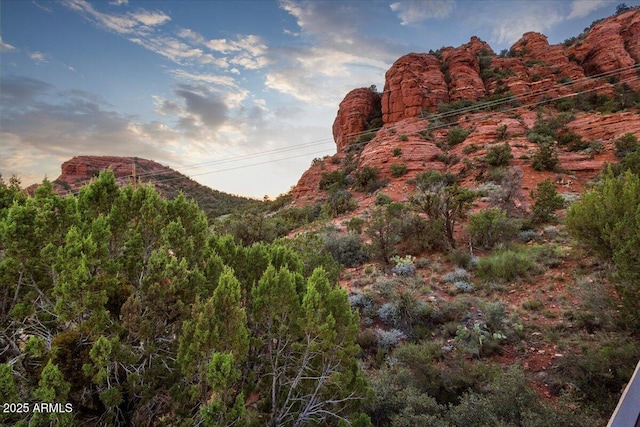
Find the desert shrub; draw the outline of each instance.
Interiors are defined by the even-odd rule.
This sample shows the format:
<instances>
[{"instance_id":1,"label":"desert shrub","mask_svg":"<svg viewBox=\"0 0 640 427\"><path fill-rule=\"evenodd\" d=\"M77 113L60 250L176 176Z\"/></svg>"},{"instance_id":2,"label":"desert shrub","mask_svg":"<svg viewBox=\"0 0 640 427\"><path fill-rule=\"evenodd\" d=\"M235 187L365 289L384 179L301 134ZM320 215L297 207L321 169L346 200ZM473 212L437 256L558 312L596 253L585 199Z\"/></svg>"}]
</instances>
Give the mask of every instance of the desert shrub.
<instances>
[{"instance_id":1,"label":"desert shrub","mask_svg":"<svg viewBox=\"0 0 640 427\"><path fill-rule=\"evenodd\" d=\"M363 191L368 193L372 193L378 189L384 187L387 183L378 179L379 172L377 167L365 166L355 172L354 183L353 188L358 191Z\"/></svg>"},{"instance_id":2,"label":"desert shrub","mask_svg":"<svg viewBox=\"0 0 640 427\"><path fill-rule=\"evenodd\" d=\"M530 132L528 133L527 134L527 140L531 142L539 145L542 144L550 144L554 142L554 138L551 136L534 132Z\"/></svg>"},{"instance_id":3,"label":"desert shrub","mask_svg":"<svg viewBox=\"0 0 640 427\"><path fill-rule=\"evenodd\" d=\"M529 253L521 249L514 249L508 248L495 251L492 255L479 258L477 265L477 275L485 280L497 280L507 282L520 279L525 278L537 268Z\"/></svg>"},{"instance_id":4,"label":"desert shrub","mask_svg":"<svg viewBox=\"0 0 640 427\"><path fill-rule=\"evenodd\" d=\"M503 144L495 145L490 148L485 156L485 161L490 165L494 167L498 167L507 166L509 162L513 157L509 144L506 142Z\"/></svg>"},{"instance_id":5,"label":"desert shrub","mask_svg":"<svg viewBox=\"0 0 640 427\"><path fill-rule=\"evenodd\" d=\"M637 150L639 147L638 141L634 134L630 133L627 133L622 136L614 141L615 146L616 150L615 155L620 159L624 158L628 154L632 152Z\"/></svg>"},{"instance_id":6,"label":"desert shrub","mask_svg":"<svg viewBox=\"0 0 640 427\"><path fill-rule=\"evenodd\" d=\"M637 309L637 302L640 298L640 267L638 263L640 256L640 177L629 172L617 177L608 172L600 183L590 191L583 195L582 199L571 206L567 214L566 221L567 227L572 236L576 238L603 259L607 261L612 261L616 269L615 285L622 304L622 311L631 326L640 328L640 315Z\"/></svg>"},{"instance_id":7,"label":"desert shrub","mask_svg":"<svg viewBox=\"0 0 640 427\"><path fill-rule=\"evenodd\" d=\"M449 173L441 173L435 170L428 170L417 175L415 179L415 184L418 189L428 189L434 186L441 185L448 186L456 183L457 179L456 175Z\"/></svg>"},{"instance_id":8,"label":"desert shrub","mask_svg":"<svg viewBox=\"0 0 640 427\"><path fill-rule=\"evenodd\" d=\"M369 351L376 348L378 344L378 335L375 330L369 329L365 329L359 333L356 338L356 341L363 351Z\"/></svg>"},{"instance_id":9,"label":"desert shrub","mask_svg":"<svg viewBox=\"0 0 640 427\"><path fill-rule=\"evenodd\" d=\"M378 347L386 351L388 351L398 346L400 342L406 339L406 335L401 331L397 329L384 330L377 327L376 332L378 339Z\"/></svg>"},{"instance_id":10,"label":"desert shrub","mask_svg":"<svg viewBox=\"0 0 640 427\"><path fill-rule=\"evenodd\" d=\"M561 376L559 380L566 383L568 387L575 387L586 401L588 401L598 409L602 415L609 416L613 411L618 400L620 391L629 380L638 361L637 355L640 351L640 346L636 340L624 335L612 335L596 331L592 345L586 348L581 352L570 352L560 360L559 369Z\"/></svg>"},{"instance_id":11,"label":"desert shrub","mask_svg":"<svg viewBox=\"0 0 640 427\"><path fill-rule=\"evenodd\" d=\"M393 157L398 157L402 155L402 149L398 147L397 147L393 149L392 154Z\"/></svg>"},{"instance_id":12,"label":"desert shrub","mask_svg":"<svg viewBox=\"0 0 640 427\"><path fill-rule=\"evenodd\" d=\"M399 178L407 173L407 165L405 164L392 164L391 167L391 176L395 178Z\"/></svg>"},{"instance_id":13,"label":"desert shrub","mask_svg":"<svg viewBox=\"0 0 640 427\"><path fill-rule=\"evenodd\" d=\"M471 131L458 126L453 126L449 131L447 137L447 141L450 146L454 146L463 142L471 132Z\"/></svg>"},{"instance_id":14,"label":"desert shrub","mask_svg":"<svg viewBox=\"0 0 640 427\"><path fill-rule=\"evenodd\" d=\"M380 192L376 194L375 204L378 206L388 205L389 204L393 201L390 196L384 193Z\"/></svg>"},{"instance_id":15,"label":"desert shrub","mask_svg":"<svg viewBox=\"0 0 640 427\"><path fill-rule=\"evenodd\" d=\"M443 280L448 283L465 282L470 283L471 279L471 275L463 268L456 268L455 270L448 273L443 276Z\"/></svg>"},{"instance_id":16,"label":"desert shrub","mask_svg":"<svg viewBox=\"0 0 640 427\"><path fill-rule=\"evenodd\" d=\"M400 141L403 141L404 142L408 141L408 136L405 134L401 134L399 137Z\"/></svg>"},{"instance_id":17,"label":"desert shrub","mask_svg":"<svg viewBox=\"0 0 640 427\"><path fill-rule=\"evenodd\" d=\"M346 173L342 170L338 169L338 170L323 173L319 182L319 188L322 190L335 190L346 187Z\"/></svg>"},{"instance_id":18,"label":"desert shrub","mask_svg":"<svg viewBox=\"0 0 640 427\"><path fill-rule=\"evenodd\" d=\"M558 144L562 146L566 146L571 151L579 151L588 148L590 143L587 141L583 140L581 136L572 131L567 131L559 134L557 140Z\"/></svg>"},{"instance_id":19,"label":"desert shrub","mask_svg":"<svg viewBox=\"0 0 640 427\"><path fill-rule=\"evenodd\" d=\"M415 214L407 214L402 220L399 226L400 247L406 253L416 255L428 251L432 251L444 249L446 245L442 238L444 230L441 222L427 219Z\"/></svg>"},{"instance_id":20,"label":"desert shrub","mask_svg":"<svg viewBox=\"0 0 640 427\"><path fill-rule=\"evenodd\" d=\"M553 184L549 178L537 184L536 191L531 193L531 196L534 201L532 208L533 219L534 223L545 223L555 218L555 212L564 206L564 199L557 193Z\"/></svg>"},{"instance_id":21,"label":"desert shrub","mask_svg":"<svg viewBox=\"0 0 640 427\"><path fill-rule=\"evenodd\" d=\"M469 216L467 231L469 234L472 242L475 246L483 248L490 248L499 243L503 243L514 239L520 228L520 223L516 220L507 217L505 211L498 208L490 208Z\"/></svg>"},{"instance_id":22,"label":"desert shrub","mask_svg":"<svg viewBox=\"0 0 640 427\"><path fill-rule=\"evenodd\" d=\"M366 221L362 218L358 217L352 217L349 221L347 225L347 230L351 233L355 233L353 234L359 235L362 233L365 222Z\"/></svg>"},{"instance_id":23,"label":"desert shrub","mask_svg":"<svg viewBox=\"0 0 640 427\"><path fill-rule=\"evenodd\" d=\"M325 236L325 246L335 260L346 267L355 267L367 261L368 257L366 252L363 247L362 242L359 236L352 233L342 234L333 233Z\"/></svg>"},{"instance_id":24,"label":"desert shrub","mask_svg":"<svg viewBox=\"0 0 640 427\"><path fill-rule=\"evenodd\" d=\"M473 268L478 259L466 248L459 248L451 250L447 255L447 258L455 265L463 269L468 270Z\"/></svg>"},{"instance_id":25,"label":"desert shrub","mask_svg":"<svg viewBox=\"0 0 640 427\"><path fill-rule=\"evenodd\" d=\"M340 215L353 210L357 207L357 201L354 200L350 192L346 190L337 190L330 193L326 203L323 206L323 212L332 217Z\"/></svg>"},{"instance_id":26,"label":"desert shrub","mask_svg":"<svg viewBox=\"0 0 640 427\"><path fill-rule=\"evenodd\" d=\"M540 171L547 170L554 171L558 169L560 163L558 158L557 151L551 144L547 143L542 143L539 147L538 151L534 154L533 159L532 166L535 170Z\"/></svg>"},{"instance_id":27,"label":"desert shrub","mask_svg":"<svg viewBox=\"0 0 640 427\"><path fill-rule=\"evenodd\" d=\"M391 257L391 262L395 264L392 270L396 275L410 277L415 275L416 269L415 264L414 266L415 257L408 255L401 257L396 255L396 256Z\"/></svg>"}]
</instances>

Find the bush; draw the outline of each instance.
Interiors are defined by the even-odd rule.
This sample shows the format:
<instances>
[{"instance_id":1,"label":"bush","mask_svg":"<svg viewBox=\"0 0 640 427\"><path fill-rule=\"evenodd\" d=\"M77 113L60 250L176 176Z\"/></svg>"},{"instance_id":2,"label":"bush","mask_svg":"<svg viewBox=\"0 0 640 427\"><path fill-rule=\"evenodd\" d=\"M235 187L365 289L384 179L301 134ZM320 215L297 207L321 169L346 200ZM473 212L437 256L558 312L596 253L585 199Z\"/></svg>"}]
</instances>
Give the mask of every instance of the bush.
<instances>
[{"instance_id":1,"label":"bush","mask_svg":"<svg viewBox=\"0 0 640 427\"><path fill-rule=\"evenodd\" d=\"M389 205L392 201L391 197L388 195L380 192L376 194L375 204L378 206Z\"/></svg>"},{"instance_id":2,"label":"bush","mask_svg":"<svg viewBox=\"0 0 640 427\"><path fill-rule=\"evenodd\" d=\"M629 172L616 178L609 172L604 175L603 181L583 196L582 200L573 204L567 213L566 224L570 233L606 261L613 261L616 268L616 289L621 300L623 313L632 327L640 328L640 314L637 309L637 303L640 298L640 266L638 262L640 258L640 177Z\"/></svg>"},{"instance_id":3,"label":"bush","mask_svg":"<svg viewBox=\"0 0 640 427\"><path fill-rule=\"evenodd\" d=\"M378 180L379 171L377 167L366 166L356 171L355 176L354 185L354 189L358 191L363 191L368 193L372 193L378 189L383 187L387 184L385 182Z\"/></svg>"},{"instance_id":4,"label":"bush","mask_svg":"<svg viewBox=\"0 0 640 427\"><path fill-rule=\"evenodd\" d=\"M397 147L393 149L392 154L393 157L398 157L402 155L402 149L398 147Z\"/></svg>"},{"instance_id":5,"label":"bush","mask_svg":"<svg viewBox=\"0 0 640 427\"><path fill-rule=\"evenodd\" d=\"M507 282L519 279L526 277L535 270L536 266L530 255L522 250L506 249L502 249L489 256L480 258L477 265L477 275L485 280L495 280Z\"/></svg>"},{"instance_id":6,"label":"bush","mask_svg":"<svg viewBox=\"0 0 640 427\"><path fill-rule=\"evenodd\" d=\"M546 179L538 184L536 187L536 192L530 194L535 203L532 207L533 215L533 221L536 223L545 223L555 218L555 211L561 209L564 205L564 199L557 193L553 184L550 179Z\"/></svg>"},{"instance_id":7,"label":"bush","mask_svg":"<svg viewBox=\"0 0 640 427\"><path fill-rule=\"evenodd\" d=\"M345 172L341 170L335 170L335 171L323 173L319 182L319 189L327 191L331 190L335 190L346 187L346 181L345 183L346 176Z\"/></svg>"},{"instance_id":8,"label":"bush","mask_svg":"<svg viewBox=\"0 0 640 427\"><path fill-rule=\"evenodd\" d=\"M556 149L552 145L548 143L543 143L539 148L538 152L535 153L533 157L532 167L538 171L548 170L553 171L557 170L559 166L559 161Z\"/></svg>"},{"instance_id":9,"label":"bush","mask_svg":"<svg viewBox=\"0 0 640 427\"><path fill-rule=\"evenodd\" d=\"M402 257L396 255L391 258L391 261L396 264L392 270L396 274L400 276L407 276L409 277L414 275L416 271L416 268L414 264L415 257L409 255Z\"/></svg>"},{"instance_id":10,"label":"bush","mask_svg":"<svg viewBox=\"0 0 640 427\"><path fill-rule=\"evenodd\" d=\"M407 173L407 165L405 164L392 164L391 167L391 176L395 178L399 178Z\"/></svg>"},{"instance_id":11,"label":"bush","mask_svg":"<svg viewBox=\"0 0 640 427\"><path fill-rule=\"evenodd\" d=\"M498 208L490 208L472 215L469 217L467 230L474 245L481 248L490 248L499 243L503 243L514 239L520 228L519 222L507 217L504 211Z\"/></svg>"},{"instance_id":12,"label":"bush","mask_svg":"<svg viewBox=\"0 0 640 427\"><path fill-rule=\"evenodd\" d=\"M402 340L406 339L406 335L401 331L397 329L384 330L379 328L375 330L378 337L378 347L386 351L388 351L395 347L399 345Z\"/></svg>"},{"instance_id":13,"label":"bush","mask_svg":"<svg viewBox=\"0 0 640 427\"><path fill-rule=\"evenodd\" d=\"M464 128L457 126L450 128L447 139L449 146L454 146L463 142L471 132L470 130L465 130Z\"/></svg>"},{"instance_id":14,"label":"bush","mask_svg":"<svg viewBox=\"0 0 640 427\"><path fill-rule=\"evenodd\" d=\"M327 201L323 206L323 210L328 216L334 217L345 213L354 210L357 206L357 201L353 199L350 192L346 190L337 190L330 193Z\"/></svg>"},{"instance_id":15,"label":"bush","mask_svg":"<svg viewBox=\"0 0 640 427\"><path fill-rule=\"evenodd\" d=\"M494 167L498 167L507 166L509 162L513 157L509 144L506 142L503 144L495 145L490 148L487 152L485 157L485 161L490 165Z\"/></svg>"},{"instance_id":16,"label":"bush","mask_svg":"<svg viewBox=\"0 0 640 427\"><path fill-rule=\"evenodd\" d=\"M638 141L634 134L630 133L627 133L615 140L616 156L620 159L624 158L628 154L632 152L637 150L639 146Z\"/></svg>"},{"instance_id":17,"label":"bush","mask_svg":"<svg viewBox=\"0 0 640 427\"><path fill-rule=\"evenodd\" d=\"M359 217L352 217L349 221L347 225L347 230L351 233L355 233L353 234L359 235L362 233L365 222L365 220Z\"/></svg>"},{"instance_id":18,"label":"bush","mask_svg":"<svg viewBox=\"0 0 640 427\"><path fill-rule=\"evenodd\" d=\"M330 234L325 237L325 247L336 261L347 267L355 267L369 260L367 254L364 250L361 240L359 236L351 233L345 234Z\"/></svg>"},{"instance_id":19,"label":"bush","mask_svg":"<svg viewBox=\"0 0 640 427\"><path fill-rule=\"evenodd\" d=\"M562 146L566 146L571 151L578 151L583 150L589 147L590 143L588 141L584 141L581 136L572 131L568 131L561 133L558 137L558 144Z\"/></svg>"}]
</instances>

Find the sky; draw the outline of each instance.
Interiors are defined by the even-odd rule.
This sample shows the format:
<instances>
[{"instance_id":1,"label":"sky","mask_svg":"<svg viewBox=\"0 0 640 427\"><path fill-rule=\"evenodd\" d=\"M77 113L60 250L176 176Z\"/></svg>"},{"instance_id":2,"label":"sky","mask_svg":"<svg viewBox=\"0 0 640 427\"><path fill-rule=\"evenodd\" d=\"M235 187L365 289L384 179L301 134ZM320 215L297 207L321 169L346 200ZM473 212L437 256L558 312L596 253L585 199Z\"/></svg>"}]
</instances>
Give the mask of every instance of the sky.
<instances>
[{"instance_id":1,"label":"sky","mask_svg":"<svg viewBox=\"0 0 640 427\"><path fill-rule=\"evenodd\" d=\"M474 35L491 45L496 53L508 48L527 31L542 32L552 45L579 34L595 20L612 15L620 1L596 0L515 1L445 0L399 1L191 0L171 1L133 0L0 0L0 171L5 181L15 173L24 185L59 177L61 164L75 155L137 156L165 164L214 189L257 198L287 193L315 158L336 153L331 129L340 102L351 89L375 85L382 91L385 72L401 55L463 45ZM626 1L627 6L640 6L640 0Z\"/></svg>"}]
</instances>

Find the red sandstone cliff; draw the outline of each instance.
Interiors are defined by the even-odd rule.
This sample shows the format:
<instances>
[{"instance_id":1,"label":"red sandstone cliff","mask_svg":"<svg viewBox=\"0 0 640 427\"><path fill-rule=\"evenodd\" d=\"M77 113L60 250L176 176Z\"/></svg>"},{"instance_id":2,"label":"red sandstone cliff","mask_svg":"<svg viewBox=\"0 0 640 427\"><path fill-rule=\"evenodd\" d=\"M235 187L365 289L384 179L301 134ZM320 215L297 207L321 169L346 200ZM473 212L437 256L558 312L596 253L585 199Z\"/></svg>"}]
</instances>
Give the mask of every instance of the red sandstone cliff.
<instances>
[{"instance_id":1,"label":"red sandstone cliff","mask_svg":"<svg viewBox=\"0 0 640 427\"><path fill-rule=\"evenodd\" d=\"M506 54L496 55L488 44L473 36L467 44L456 48L448 47L434 53L411 53L398 59L385 74L385 86L380 98L369 89L357 89L349 93L341 103L333 127L333 133L337 148L337 156L315 163L300 179L293 192L294 201L305 203L325 196L317 187L323 173L340 168L350 142L355 142L361 133L371 127L367 120L380 102L383 125L372 140L360 144L356 167L373 166L378 168L382 178L391 179L387 193L407 194L406 180L427 169L448 170L458 173L486 154L487 148L496 141L496 128L507 125L514 157L512 164L526 172L522 189L527 190L550 174L533 171L528 160L537 147L526 139L526 133L536 122L535 109L541 105L550 108L549 101L572 97L579 93L615 95L625 84L631 91L640 92L640 9L636 8L595 23L581 35L562 44L550 45L545 35L532 32L524 34ZM559 155L564 174L573 177L574 191L583 182L596 176L605 163L615 161L613 154L613 140L630 131L640 138L640 116L636 110L610 114L580 112L566 127L585 139L603 147L601 152L568 152L560 150ZM479 112L468 112L456 118L459 125L471 131L465 142L445 153L441 147L451 125L432 122L429 136L425 130L430 124L428 117L438 112L438 105L461 100L499 102L506 95L511 95L521 105L506 112L494 112L489 109ZM407 165L407 174L399 179L392 179L390 169L396 163ZM392 156L393 150L402 152L401 156Z\"/></svg>"}]
</instances>

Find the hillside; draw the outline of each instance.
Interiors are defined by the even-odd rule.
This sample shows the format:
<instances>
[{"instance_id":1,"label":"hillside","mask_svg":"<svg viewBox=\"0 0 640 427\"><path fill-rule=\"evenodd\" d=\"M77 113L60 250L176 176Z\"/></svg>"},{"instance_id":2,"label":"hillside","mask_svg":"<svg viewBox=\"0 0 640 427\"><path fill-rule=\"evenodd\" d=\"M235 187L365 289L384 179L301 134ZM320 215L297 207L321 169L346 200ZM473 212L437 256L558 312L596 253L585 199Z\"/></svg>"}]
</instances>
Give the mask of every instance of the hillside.
<instances>
[{"instance_id":1,"label":"hillside","mask_svg":"<svg viewBox=\"0 0 640 427\"><path fill-rule=\"evenodd\" d=\"M475 36L465 46L403 56L388 70L382 93L374 87L353 89L340 104L333 128L337 154L314 160L292 191L267 204L215 192L156 162L135 158L80 156L63 163L61 177L26 196L15 180L0 185L0 400L11 402L56 401L74 411L48 413L11 411L0 414L0 425L186 425L413 427L600 427L606 424L640 357L640 8L618 8L619 14L594 23L582 35L551 46L542 34L529 33L500 55ZM86 185L77 197L62 197ZM174 196L180 191L200 204Z\"/></svg>"},{"instance_id":2,"label":"hillside","mask_svg":"<svg viewBox=\"0 0 640 427\"><path fill-rule=\"evenodd\" d=\"M170 168L153 161L135 157L97 156L76 156L61 165L61 175L52 182L55 191L61 195L76 193L78 189L99 175L100 171L108 169L113 171L118 182L122 185L133 182L133 175L135 172L136 180L139 184L151 183L161 195L170 199L174 198L182 191L188 199L194 199L210 219L237 211L260 206L262 202L254 199L233 195L209 188ZM32 192L36 186L32 186L29 191Z\"/></svg>"},{"instance_id":3,"label":"hillside","mask_svg":"<svg viewBox=\"0 0 640 427\"><path fill-rule=\"evenodd\" d=\"M524 175L522 191L526 194L539 182L550 176L548 172L534 170L530 165L539 145L526 135L555 120L557 126L550 135L561 164L553 178L570 186L557 186L561 192L579 192L584 184L595 177L607 163L615 162L613 141L628 132L640 137L640 118L638 111L640 84L640 11L634 9L592 24L584 33L559 45L549 45L545 36L538 33L527 33L507 51L496 54L488 44L473 36L467 44L455 48L447 47L431 53L411 53L397 60L386 73L384 90L380 94L373 88L359 88L348 93L340 105L333 127L337 154L318 160L302 175L293 192L293 200L300 205L326 198L327 193L319 188L323 174L341 170L352 176L358 170L369 167L377 169L378 179L389 183L383 191L398 201L412 189L411 179L424 170L446 171L463 176L466 187L477 185L486 180L487 166L482 160L495 143L507 143L512 150L513 166L521 169ZM366 195L360 195L361 208L369 204ZM400 178L392 170L406 170Z\"/></svg>"}]
</instances>

